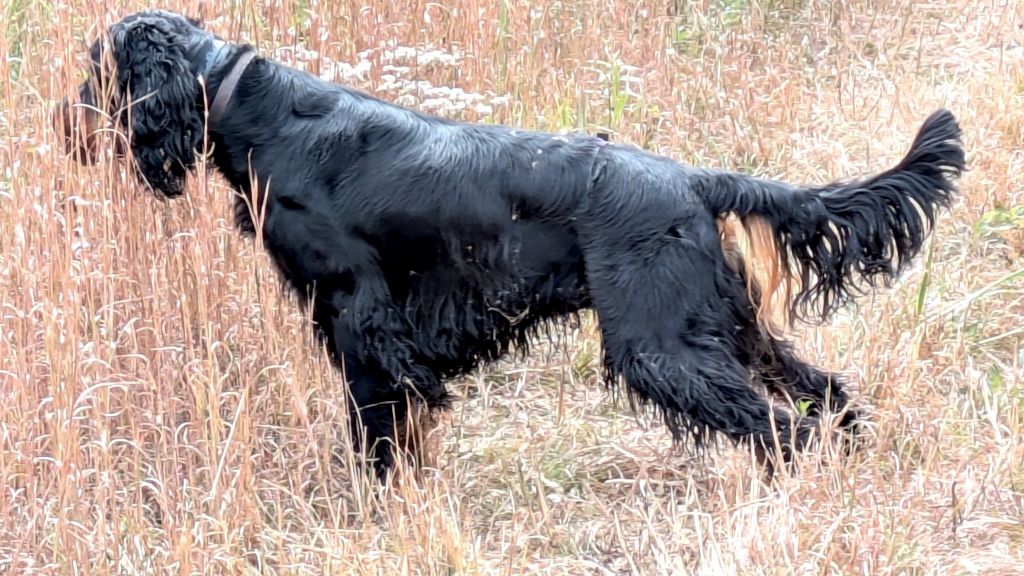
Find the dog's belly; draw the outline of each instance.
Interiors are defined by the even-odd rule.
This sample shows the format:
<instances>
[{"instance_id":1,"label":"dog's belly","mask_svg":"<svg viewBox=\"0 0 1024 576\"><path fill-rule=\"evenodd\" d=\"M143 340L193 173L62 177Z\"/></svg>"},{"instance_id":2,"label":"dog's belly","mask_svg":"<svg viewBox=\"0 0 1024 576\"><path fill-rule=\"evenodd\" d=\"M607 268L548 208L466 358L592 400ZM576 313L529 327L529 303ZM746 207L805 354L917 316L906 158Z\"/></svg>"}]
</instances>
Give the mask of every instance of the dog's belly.
<instances>
[{"instance_id":1,"label":"dog's belly","mask_svg":"<svg viewBox=\"0 0 1024 576\"><path fill-rule=\"evenodd\" d=\"M441 375L452 376L471 370L481 362L495 359L505 354L512 344L526 345L529 337L546 321L572 315L590 305L585 285L582 255L574 232L567 224L520 221L509 227L506 233L493 238L420 238L385 250L394 254L383 254L382 262L393 262L386 272L391 293L404 306L404 316L412 323L424 355L422 361L440 369Z\"/></svg>"}]
</instances>

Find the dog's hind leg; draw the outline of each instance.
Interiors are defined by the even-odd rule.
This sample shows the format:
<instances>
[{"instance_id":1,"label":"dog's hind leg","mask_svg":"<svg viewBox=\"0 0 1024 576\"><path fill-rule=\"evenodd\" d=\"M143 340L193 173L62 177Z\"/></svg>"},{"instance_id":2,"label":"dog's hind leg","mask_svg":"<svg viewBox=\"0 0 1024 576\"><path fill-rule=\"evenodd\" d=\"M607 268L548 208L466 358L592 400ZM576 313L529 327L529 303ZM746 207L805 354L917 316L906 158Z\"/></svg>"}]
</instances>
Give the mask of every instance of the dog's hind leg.
<instances>
[{"instance_id":1,"label":"dog's hind leg","mask_svg":"<svg viewBox=\"0 0 1024 576\"><path fill-rule=\"evenodd\" d=\"M853 426L859 417L859 413L848 407L849 398L844 388L846 381L838 374L824 371L798 357L793 348L792 342L772 336L771 326L759 319L757 310L762 307L762 296L759 282L748 282L750 270L743 263L744 255L740 253L733 233L727 233L723 238L722 245L730 271L737 280L748 287L746 304L740 306L742 314L744 331L744 363L750 366L755 378L772 394L782 397L798 411L814 417L821 417L825 412L842 413L841 427Z\"/></svg>"},{"instance_id":2,"label":"dog's hind leg","mask_svg":"<svg viewBox=\"0 0 1024 576\"><path fill-rule=\"evenodd\" d=\"M742 283L726 268L714 223L708 214L692 208L678 197L674 199L661 194L648 194L643 202L629 202L634 198L645 198L642 189L636 196L611 198L607 206L596 206L579 222L589 290L602 332L606 374L611 382L621 375L628 387L630 399L655 404L676 439L702 439L706 432L720 432L737 442L750 442L758 452L773 453L777 440L785 461L806 444L815 426L813 417L794 421L788 412L773 408L750 384L750 369L744 361L742 307L745 302ZM614 206L615 199L628 205Z\"/></svg>"},{"instance_id":3,"label":"dog's hind leg","mask_svg":"<svg viewBox=\"0 0 1024 576\"><path fill-rule=\"evenodd\" d=\"M852 427L859 418L859 413L849 405L850 400L844 388L845 382L840 375L822 370L797 357L789 343L764 334L761 345L766 348L757 360L756 371L760 379L770 391L781 396L785 396L795 404L797 409L805 411L809 415L818 417L827 412L841 414L840 427Z\"/></svg>"}]
</instances>

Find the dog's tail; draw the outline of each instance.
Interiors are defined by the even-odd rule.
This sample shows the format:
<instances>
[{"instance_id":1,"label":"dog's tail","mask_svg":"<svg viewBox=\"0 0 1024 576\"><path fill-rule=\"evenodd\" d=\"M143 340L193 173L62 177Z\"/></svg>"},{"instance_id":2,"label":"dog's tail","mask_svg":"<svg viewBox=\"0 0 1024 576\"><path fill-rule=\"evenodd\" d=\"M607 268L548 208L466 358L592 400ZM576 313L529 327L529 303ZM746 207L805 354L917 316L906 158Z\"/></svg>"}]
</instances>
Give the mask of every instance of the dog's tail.
<instances>
[{"instance_id":1,"label":"dog's tail","mask_svg":"<svg viewBox=\"0 0 1024 576\"><path fill-rule=\"evenodd\" d=\"M696 184L708 208L722 218L723 243L735 243L745 253L735 265L741 265L760 317L770 327L777 327L770 317L781 310L785 320L824 321L853 296L880 285L888 286L918 253L934 225L937 209L949 207L956 191L953 180L965 171L965 155L960 140L961 132L953 113L940 109L927 118L900 164L876 176L848 183L835 183L820 187L795 187L779 182L754 178L734 173L708 172L699 177Z\"/></svg>"}]
</instances>

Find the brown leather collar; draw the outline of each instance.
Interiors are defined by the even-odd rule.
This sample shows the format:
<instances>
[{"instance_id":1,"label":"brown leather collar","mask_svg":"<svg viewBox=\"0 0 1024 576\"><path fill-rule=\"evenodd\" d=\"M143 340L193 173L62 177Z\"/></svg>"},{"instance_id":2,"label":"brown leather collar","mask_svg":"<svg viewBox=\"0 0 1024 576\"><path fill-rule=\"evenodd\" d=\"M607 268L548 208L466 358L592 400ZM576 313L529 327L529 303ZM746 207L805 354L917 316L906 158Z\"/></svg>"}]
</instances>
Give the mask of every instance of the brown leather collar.
<instances>
[{"instance_id":1,"label":"brown leather collar","mask_svg":"<svg viewBox=\"0 0 1024 576\"><path fill-rule=\"evenodd\" d=\"M224 115L229 101L233 93L242 74L248 65L256 55L255 51L248 51L241 56L235 63L230 71L225 77L221 83L210 109L210 121L213 122L219 120Z\"/></svg>"}]
</instances>

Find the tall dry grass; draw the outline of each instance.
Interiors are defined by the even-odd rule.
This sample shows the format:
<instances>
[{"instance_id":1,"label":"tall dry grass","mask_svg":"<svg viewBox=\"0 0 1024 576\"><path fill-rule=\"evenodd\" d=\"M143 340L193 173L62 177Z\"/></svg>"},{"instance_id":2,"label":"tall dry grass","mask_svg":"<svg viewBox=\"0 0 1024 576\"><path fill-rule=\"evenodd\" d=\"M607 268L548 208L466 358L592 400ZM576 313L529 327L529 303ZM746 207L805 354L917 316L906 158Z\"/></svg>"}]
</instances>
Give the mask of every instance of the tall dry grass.
<instances>
[{"instance_id":1,"label":"tall dry grass","mask_svg":"<svg viewBox=\"0 0 1024 576\"><path fill-rule=\"evenodd\" d=\"M811 183L877 170L899 159L925 114L944 105L961 117L971 167L958 202L915 269L894 289L866 299L831 325L795 334L809 359L848 374L873 417L872 439L862 452L845 459L824 448L801 459L798 472L767 490L745 454L724 448L703 462L673 451L664 429L613 404L597 379L598 340L592 321L522 362L505 362L451 384L464 399L435 431L434 466L382 495L356 474L345 439L345 394L257 243L240 240L229 224L229 193L218 178L195 180L186 199L164 204L146 195L113 161L82 168L61 155L47 118L52 104L81 80L83 48L104 26L143 5L135 1L104 8L85 2L8 0L0 10L0 330L0 573L28 574L1021 574L1024 564L1024 394L1021 387L1024 327L1024 75L1024 7L1012 2L729 0L696 2L403 0L371 3L292 0L223 3L171 1L163 6L201 16L226 37L253 41L265 54L417 108L457 118L547 129L610 130L614 137L687 161Z\"/></svg>"}]
</instances>

